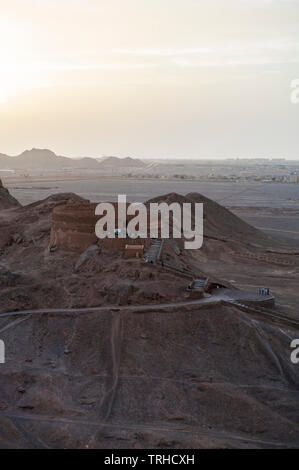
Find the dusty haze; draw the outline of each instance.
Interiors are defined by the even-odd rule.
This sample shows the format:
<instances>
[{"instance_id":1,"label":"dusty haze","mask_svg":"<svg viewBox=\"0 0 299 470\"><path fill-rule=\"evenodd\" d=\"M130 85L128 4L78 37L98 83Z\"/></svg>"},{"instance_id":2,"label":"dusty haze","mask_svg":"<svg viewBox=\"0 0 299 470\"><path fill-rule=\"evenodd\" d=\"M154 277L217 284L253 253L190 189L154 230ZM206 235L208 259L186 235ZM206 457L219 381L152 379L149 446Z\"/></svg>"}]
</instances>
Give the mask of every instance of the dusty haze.
<instances>
[{"instance_id":1,"label":"dusty haze","mask_svg":"<svg viewBox=\"0 0 299 470\"><path fill-rule=\"evenodd\" d=\"M0 126L1 152L15 154L32 147L51 148L60 154L73 156L132 155L139 157L166 157L210 158L270 156L292 158L298 157L298 129L299 105L290 104L290 82L299 77L299 1L232 0L228 1L205 0L109 0L3 0L1 4L0 27Z\"/></svg>"}]
</instances>

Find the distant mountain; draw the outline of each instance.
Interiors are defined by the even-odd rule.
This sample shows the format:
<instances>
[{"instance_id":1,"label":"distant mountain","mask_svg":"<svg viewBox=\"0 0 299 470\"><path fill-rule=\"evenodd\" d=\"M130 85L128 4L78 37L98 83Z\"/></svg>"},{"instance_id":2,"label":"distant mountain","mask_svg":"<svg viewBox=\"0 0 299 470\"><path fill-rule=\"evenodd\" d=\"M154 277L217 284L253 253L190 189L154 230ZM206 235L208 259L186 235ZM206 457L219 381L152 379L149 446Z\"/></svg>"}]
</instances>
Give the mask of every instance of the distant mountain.
<instances>
[{"instance_id":1,"label":"distant mountain","mask_svg":"<svg viewBox=\"0 0 299 470\"><path fill-rule=\"evenodd\" d=\"M142 161L138 159L134 159L130 157L122 158L115 157L113 156L109 156L111 157L107 157L99 162L102 168L109 168L113 167L122 168L140 168L146 166Z\"/></svg>"},{"instance_id":2,"label":"distant mountain","mask_svg":"<svg viewBox=\"0 0 299 470\"><path fill-rule=\"evenodd\" d=\"M34 149L30 150L26 150L18 156L13 159L14 168L19 168L32 169L36 168L53 169L67 167L69 164L69 159L62 157L58 156L53 152L49 150L45 149Z\"/></svg>"},{"instance_id":3,"label":"distant mountain","mask_svg":"<svg viewBox=\"0 0 299 470\"><path fill-rule=\"evenodd\" d=\"M68 162L71 160L72 164L75 168L88 169L99 169L99 165L98 161L95 158L85 157L84 158L76 159L67 158Z\"/></svg>"},{"instance_id":4,"label":"distant mountain","mask_svg":"<svg viewBox=\"0 0 299 470\"><path fill-rule=\"evenodd\" d=\"M19 169L28 170L32 169L57 170L67 168L95 169L96 168L100 169L99 164L96 159L88 158L74 159L57 155L49 149L32 149L22 152L19 156L11 157L0 153L0 169Z\"/></svg>"},{"instance_id":5,"label":"distant mountain","mask_svg":"<svg viewBox=\"0 0 299 470\"><path fill-rule=\"evenodd\" d=\"M34 148L30 150L26 150L19 155L14 157L8 156L4 154L0 154L0 169L10 169L15 170L19 169L26 170L35 169L46 170L58 170L66 168L77 169L89 169L124 168L139 168L146 165L139 159L133 159L129 157L122 159L115 157L109 157L99 161L98 159L86 157L78 159L74 159L67 157L57 155L49 149L36 149Z\"/></svg>"}]
</instances>

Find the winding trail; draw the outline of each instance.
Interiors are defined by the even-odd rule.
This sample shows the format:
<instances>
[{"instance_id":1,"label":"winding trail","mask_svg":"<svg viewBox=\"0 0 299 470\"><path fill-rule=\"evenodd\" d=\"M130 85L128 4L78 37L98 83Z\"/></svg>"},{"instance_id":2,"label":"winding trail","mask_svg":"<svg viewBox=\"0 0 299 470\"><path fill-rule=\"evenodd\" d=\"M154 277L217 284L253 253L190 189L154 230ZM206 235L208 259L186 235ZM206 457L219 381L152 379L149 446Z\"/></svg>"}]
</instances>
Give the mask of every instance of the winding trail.
<instances>
[{"instance_id":1,"label":"winding trail","mask_svg":"<svg viewBox=\"0 0 299 470\"><path fill-rule=\"evenodd\" d=\"M167 303L135 305L128 305L122 306L116 305L97 307L71 308L53 309L51 308L13 311L9 312L4 312L0 314L0 318L19 316L28 316L44 314L72 315L77 314L84 314L98 312L109 312L114 313L129 312L142 313L186 307L193 306L202 307L216 305L221 305L233 306L237 308L241 311L259 316L263 318L263 320L268 320L276 323L280 322L290 327L295 327L299 328L299 321L282 314L257 306L249 306L227 295L222 294L207 298L177 302ZM13 321L10 325L11 326L17 325Z\"/></svg>"},{"instance_id":2,"label":"winding trail","mask_svg":"<svg viewBox=\"0 0 299 470\"><path fill-rule=\"evenodd\" d=\"M299 448L297 444L292 443L288 444L278 441L255 438L248 436L244 433L234 433L192 425L182 426L159 423L150 423L114 422L111 416L120 379L126 378L120 375L122 340L122 312L133 312L137 313L154 312L158 310L170 310L192 306L199 307L223 305L237 308L241 313L245 312L254 316L262 317L262 321L281 322L288 326L299 328L299 322L284 315L257 307L249 307L223 294L218 296L195 300L188 300L180 302L140 305L89 307L82 308L24 310L0 313L0 318L18 317L0 329L0 333L12 328L36 315L63 314L69 315L84 314L95 312L111 312L112 316L111 329L111 349L112 373L109 381L108 389L101 404L103 410L102 419L95 420L73 417L38 415L27 413L0 411L0 418L10 419L19 428L23 430L26 423L49 423L62 426L77 425L98 429L118 430L125 430L133 432L159 432L192 435L196 434L220 440L234 440L255 446L285 448ZM39 440L33 441L31 436L25 433L25 437L33 447L48 447ZM161 377L152 377L156 380L168 380ZM236 386L249 388L247 384Z\"/></svg>"},{"instance_id":3,"label":"winding trail","mask_svg":"<svg viewBox=\"0 0 299 470\"><path fill-rule=\"evenodd\" d=\"M104 399L102 403L101 407L106 408L104 421L106 421L109 419L114 403L118 385L120 376L121 351L122 343L122 320L121 316L119 312L113 314L111 329L111 341L112 377L112 383L110 388L106 391Z\"/></svg>"},{"instance_id":4,"label":"winding trail","mask_svg":"<svg viewBox=\"0 0 299 470\"><path fill-rule=\"evenodd\" d=\"M79 418L54 417L46 415L39 415L5 412L0 411L0 416L8 419L25 422L33 422L59 424L70 425L74 424L83 426L116 429L117 431L121 429L130 430L134 432L139 431L143 431L175 433L191 434L192 435L199 434L203 436L212 437L218 439L231 439L245 443L250 443L255 445L268 446L282 448L299 448L298 444L291 443L287 444L280 441L259 439L252 438L244 433L236 433L210 429L203 427L189 425L184 427L175 425L171 426L158 423L151 424L147 423L111 422L107 423L102 421L96 421Z\"/></svg>"},{"instance_id":5,"label":"winding trail","mask_svg":"<svg viewBox=\"0 0 299 470\"><path fill-rule=\"evenodd\" d=\"M225 297L221 298L220 296L216 298L209 298L194 300L190 300L186 301L169 303L134 305L130 305L122 306L116 305L97 307L71 308L55 308L57 309L50 308L26 310L22 310L7 312L0 313L0 318L19 315L22 316L26 315L41 314L65 314L82 313L105 312L110 311L114 312L129 311L146 311L150 310L174 308L195 305L203 305L217 304L221 302L221 300L225 300Z\"/></svg>"}]
</instances>

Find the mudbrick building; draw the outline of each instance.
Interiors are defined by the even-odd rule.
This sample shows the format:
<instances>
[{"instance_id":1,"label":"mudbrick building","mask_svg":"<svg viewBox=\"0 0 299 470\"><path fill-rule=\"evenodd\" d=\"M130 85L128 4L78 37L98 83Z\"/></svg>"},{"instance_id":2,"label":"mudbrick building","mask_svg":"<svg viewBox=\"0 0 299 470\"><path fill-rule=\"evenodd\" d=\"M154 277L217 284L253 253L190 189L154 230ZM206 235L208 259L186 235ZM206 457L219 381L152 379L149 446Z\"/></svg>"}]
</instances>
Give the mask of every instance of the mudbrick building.
<instances>
[{"instance_id":1,"label":"mudbrick building","mask_svg":"<svg viewBox=\"0 0 299 470\"><path fill-rule=\"evenodd\" d=\"M115 216L115 238L107 238L99 240L95 232L95 228L98 221L104 215L96 215L96 211L97 203L81 203L76 204L59 205L55 207L52 214L52 221L50 239L50 250L57 248L67 251L82 253L89 247L93 245L99 245L103 253L120 253L125 259L134 258L143 258L145 255L145 261L159 264L165 269L170 270L184 276L191 277L192 281L188 286L187 290L191 299L198 299L211 296L216 297L221 297L225 300L238 302L246 305L255 306L274 307L275 298L271 295L261 295L260 292L248 292L237 289L222 281L219 282L208 278L202 279L194 278L194 273L189 272L184 268L179 268L168 261L166 256L165 260L161 260L161 254L163 247L163 239L139 238L133 239L128 236L122 239L118 235L119 230L126 230L128 222L136 215L126 215L125 227L118 227L118 203L110 203L114 206Z\"/></svg>"},{"instance_id":2,"label":"mudbrick building","mask_svg":"<svg viewBox=\"0 0 299 470\"><path fill-rule=\"evenodd\" d=\"M103 216L94 214L98 203L84 203L79 204L61 205L54 208L52 216L52 222L50 240L50 250L55 247L70 251L81 253L91 246L99 242L95 232L95 227L98 220ZM141 254L140 246L148 246L149 239L139 238L133 239L128 237L126 238L119 238L116 232L115 238L106 238L100 241L102 245L103 250L109 252L121 252L125 253L126 246L135 245L139 245L138 255ZM117 223L118 217L118 207L117 203L109 203L114 206L115 212L115 223L116 231L123 228L118 227ZM127 222L135 216L127 216Z\"/></svg>"}]
</instances>

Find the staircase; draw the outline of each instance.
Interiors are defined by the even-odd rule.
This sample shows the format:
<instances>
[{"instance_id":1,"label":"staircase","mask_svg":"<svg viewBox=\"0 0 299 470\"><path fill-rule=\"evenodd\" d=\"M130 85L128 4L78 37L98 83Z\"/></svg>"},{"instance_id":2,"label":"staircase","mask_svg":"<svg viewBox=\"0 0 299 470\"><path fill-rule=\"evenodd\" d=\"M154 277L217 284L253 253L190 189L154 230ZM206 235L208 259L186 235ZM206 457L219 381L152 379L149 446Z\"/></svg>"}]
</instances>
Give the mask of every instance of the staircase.
<instances>
[{"instance_id":1,"label":"staircase","mask_svg":"<svg viewBox=\"0 0 299 470\"><path fill-rule=\"evenodd\" d=\"M154 263L154 264L160 259L162 250L163 248L163 240L161 239L152 239L151 244L145 254L145 259L150 263Z\"/></svg>"}]
</instances>

